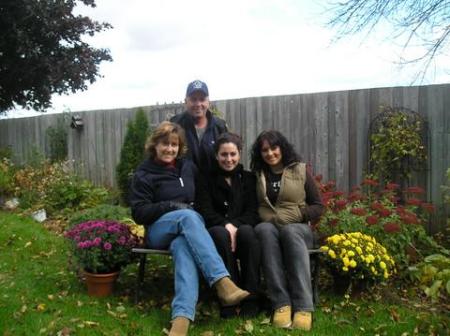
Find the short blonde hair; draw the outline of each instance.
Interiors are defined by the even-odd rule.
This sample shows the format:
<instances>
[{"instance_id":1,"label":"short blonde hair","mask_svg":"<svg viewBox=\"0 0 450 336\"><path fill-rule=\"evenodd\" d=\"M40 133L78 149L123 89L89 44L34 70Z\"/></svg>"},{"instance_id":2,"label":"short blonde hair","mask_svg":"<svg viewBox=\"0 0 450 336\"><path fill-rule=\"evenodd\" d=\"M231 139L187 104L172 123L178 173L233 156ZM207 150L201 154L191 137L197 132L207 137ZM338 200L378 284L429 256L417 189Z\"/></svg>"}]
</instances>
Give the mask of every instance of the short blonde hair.
<instances>
[{"instance_id":1,"label":"short blonde hair","mask_svg":"<svg viewBox=\"0 0 450 336\"><path fill-rule=\"evenodd\" d=\"M185 154L186 150L186 146L185 133L183 129L180 125L168 121L164 121L157 127L147 139L145 146L145 150L148 154L151 159L156 158L156 152L155 148L157 144L164 140L169 139L167 138L172 134L178 135L179 146L179 150L177 156L177 158Z\"/></svg>"}]
</instances>

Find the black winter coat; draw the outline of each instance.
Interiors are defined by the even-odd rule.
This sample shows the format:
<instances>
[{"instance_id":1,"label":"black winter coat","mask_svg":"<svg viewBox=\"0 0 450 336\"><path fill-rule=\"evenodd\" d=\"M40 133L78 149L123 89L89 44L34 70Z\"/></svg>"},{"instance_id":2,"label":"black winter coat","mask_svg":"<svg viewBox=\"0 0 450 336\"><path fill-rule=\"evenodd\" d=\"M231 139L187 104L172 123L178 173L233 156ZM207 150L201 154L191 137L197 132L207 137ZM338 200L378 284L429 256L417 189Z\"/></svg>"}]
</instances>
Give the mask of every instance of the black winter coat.
<instances>
[{"instance_id":1,"label":"black winter coat","mask_svg":"<svg viewBox=\"0 0 450 336\"><path fill-rule=\"evenodd\" d=\"M244 170L241 164L232 176L232 186L228 185L223 175L219 173L219 169L214 169L210 174L199 176L196 187L196 209L203 217L206 223L207 228L218 225L223 225L230 223L237 227L241 225L246 224L253 226L260 222L257 210L256 185L256 179L253 173Z\"/></svg>"},{"instance_id":2,"label":"black winter coat","mask_svg":"<svg viewBox=\"0 0 450 336\"><path fill-rule=\"evenodd\" d=\"M136 170L132 180L130 191L130 204L133 218L138 224L149 225L155 221L165 213L176 210L191 207L195 199L195 179L197 170L194 164L189 160L177 160L176 167L169 167L158 164L150 159L146 159Z\"/></svg>"},{"instance_id":3,"label":"black winter coat","mask_svg":"<svg viewBox=\"0 0 450 336\"><path fill-rule=\"evenodd\" d=\"M212 115L212 113L208 110L206 114L208 121L207 127L201 141L198 139L193 118L187 111L171 118L170 121L178 124L185 130L188 150L187 157L191 159L201 171L208 172L212 170L215 160L214 144L219 135L227 131L227 129L225 121Z\"/></svg>"}]
</instances>

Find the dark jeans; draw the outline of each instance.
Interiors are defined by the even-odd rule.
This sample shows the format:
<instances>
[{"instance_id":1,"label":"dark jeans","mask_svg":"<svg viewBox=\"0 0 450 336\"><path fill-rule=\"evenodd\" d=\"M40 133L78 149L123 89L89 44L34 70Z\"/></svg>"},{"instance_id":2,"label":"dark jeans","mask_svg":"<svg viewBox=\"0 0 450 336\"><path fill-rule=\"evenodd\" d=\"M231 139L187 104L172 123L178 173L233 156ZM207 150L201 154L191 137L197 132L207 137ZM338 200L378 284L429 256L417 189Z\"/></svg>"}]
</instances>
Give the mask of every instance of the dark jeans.
<instances>
[{"instance_id":1,"label":"dark jeans","mask_svg":"<svg viewBox=\"0 0 450 336\"><path fill-rule=\"evenodd\" d=\"M262 250L262 264L269 297L274 310L287 305L292 306L294 312L299 311L312 311L314 310L308 249L313 247L313 234L310 227L306 224L297 223L285 225L280 228L271 223L264 222L259 224L255 227L255 231L260 241Z\"/></svg>"},{"instance_id":2,"label":"dark jeans","mask_svg":"<svg viewBox=\"0 0 450 336\"><path fill-rule=\"evenodd\" d=\"M230 274L232 280L242 288L248 291L252 294L256 294L259 288L260 280L260 244L258 240L253 227L249 225L242 225L237 229L236 244L236 250L234 254L231 250L231 240L229 232L222 226L214 226L208 229L209 232L216 246L218 253L222 258L227 269ZM240 273L237 261L238 259L240 263Z\"/></svg>"}]
</instances>

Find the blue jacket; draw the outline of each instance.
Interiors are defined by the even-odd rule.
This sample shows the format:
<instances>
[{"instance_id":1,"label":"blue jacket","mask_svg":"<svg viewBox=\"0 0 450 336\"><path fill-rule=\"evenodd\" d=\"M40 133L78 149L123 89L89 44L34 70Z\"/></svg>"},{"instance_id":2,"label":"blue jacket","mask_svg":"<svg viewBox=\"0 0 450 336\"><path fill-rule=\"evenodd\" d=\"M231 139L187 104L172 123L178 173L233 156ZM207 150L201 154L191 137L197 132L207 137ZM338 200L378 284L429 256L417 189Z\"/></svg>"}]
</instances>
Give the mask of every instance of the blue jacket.
<instances>
[{"instance_id":1,"label":"blue jacket","mask_svg":"<svg viewBox=\"0 0 450 336\"><path fill-rule=\"evenodd\" d=\"M192 207L195 199L195 179L197 170L194 164L190 160L186 159L177 160L176 165L174 168L161 165L156 163L152 159L147 159L137 168L133 177L130 190L130 204L133 218L138 224L147 225L151 224L164 214L171 211L185 208Z\"/></svg>"},{"instance_id":2,"label":"blue jacket","mask_svg":"<svg viewBox=\"0 0 450 336\"><path fill-rule=\"evenodd\" d=\"M227 129L225 121L216 117L208 110L206 114L208 121L207 127L201 141L198 140L197 133L195 127L194 121L190 114L186 111L182 114L176 115L170 119L170 121L179 124L185 130L188 150L187 157L191 159L201 171L206 172L211 171L215 160L214 145L217 138L221 133L227 132Z\"/></svg>"}]
</instances>

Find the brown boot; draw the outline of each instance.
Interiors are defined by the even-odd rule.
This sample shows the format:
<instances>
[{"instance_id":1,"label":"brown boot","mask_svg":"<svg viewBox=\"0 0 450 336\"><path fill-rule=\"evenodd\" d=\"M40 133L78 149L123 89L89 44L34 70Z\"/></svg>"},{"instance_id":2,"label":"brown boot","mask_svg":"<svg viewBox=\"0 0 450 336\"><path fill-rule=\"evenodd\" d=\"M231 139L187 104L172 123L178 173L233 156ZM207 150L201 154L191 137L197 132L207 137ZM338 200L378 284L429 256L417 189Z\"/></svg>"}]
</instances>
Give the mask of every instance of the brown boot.
<instances>
[{"instance_id":1,"label":"brown boot","mask_svg":"<svg viewBox=\"0 0 450 336\"><path fill-rule=\"evenodd\" d=\"M189 319L188 319L184 317L176 317L176 318L172 320L172 326L169 333L169 336L185 336L188 334L189 324L190 323Z\"/></svg>"},{"instance_id":2,"label":"brown boot","mask_svg":"<svg viewBox=\"0 0 450 336\"><path fill-rule=\"evenodd\" d=\"M229 277L224 277L217 281L214 285L217 291L217 295L224 306L230 306L239 304L243 299L251 294L247 291L243 290L236 286L233 281L231 281Z\"/></svg>"},{"instance_id":3,"label":"brown boot","mask_svg":"<svg viewBox=\"0 0 450 336\"><path fill-rule=\"evenodd\" d=\"M312 312L307 312L299 311L294 313L293 323L292 324L292 328L297 329L299 329L307 331L311 330L312 324Z\"/></svg>"},{"instance_id":4,"label":"brown boot","mask_svg":"<svg viewBox=\"0 0 450 336\"><path fill-rule=\"evenodd\" d=\"M291 306L284 306L275 310L272 321L273 326L279 328L288 328L290 327L292 322L291 317Z\"/></svg>"}]
</instances>

